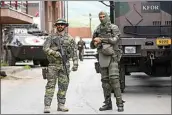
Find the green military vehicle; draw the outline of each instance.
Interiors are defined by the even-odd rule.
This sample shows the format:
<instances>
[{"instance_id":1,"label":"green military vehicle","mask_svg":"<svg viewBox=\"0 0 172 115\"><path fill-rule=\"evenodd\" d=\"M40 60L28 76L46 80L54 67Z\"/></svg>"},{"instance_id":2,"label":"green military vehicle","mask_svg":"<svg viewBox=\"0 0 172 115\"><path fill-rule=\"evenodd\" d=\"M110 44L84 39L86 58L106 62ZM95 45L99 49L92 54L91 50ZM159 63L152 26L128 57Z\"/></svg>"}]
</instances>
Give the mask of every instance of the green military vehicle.
<instances>
[{"instance_id":1,"label":"green military vehicle","mask_svg":"<svg viewBox=\"0 0 172 115\"><path fill-rule=\"evenodd\" d=\"M125 75L129 75L132 72L143 72L150 76L155 77L171 76L172 70L171 66L172 64L172 47L171 43L172 31L172 1L146 1L116 2L110 1L110 15L112 23L118 25L121 32L120 38L121 38L119 45L123 52L122 57L120 63L120 73L121 89L124 93L125 85Z\"/></svg>"},{"instance_id":2,"label":"green military vehicle","mask_svg":"<svg viewBox=\"0 0 172 115\"><path fill-rule=\"evenodd\" d=\"M15 66L15 65L17 61L21 61L28 60L33 61L34 65L37 65L46 66L48 65L48 61L42 49L43 45L44 42L47 35L47 34L39 30L35 24L8 24L10 25L5 25L2 27L6 28L6 36L4 44L4 48L6 52L7 56L7 61L10 66Z\"/></svg>"}]
</instances>

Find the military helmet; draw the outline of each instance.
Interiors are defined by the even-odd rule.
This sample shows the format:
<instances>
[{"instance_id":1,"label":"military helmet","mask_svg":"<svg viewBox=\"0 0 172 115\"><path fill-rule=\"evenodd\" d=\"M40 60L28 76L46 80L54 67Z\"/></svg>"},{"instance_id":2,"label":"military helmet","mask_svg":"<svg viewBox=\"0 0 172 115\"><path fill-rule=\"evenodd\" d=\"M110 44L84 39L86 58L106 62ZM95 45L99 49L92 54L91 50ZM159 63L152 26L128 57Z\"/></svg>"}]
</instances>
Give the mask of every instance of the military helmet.
<instances>
[{"instance_id":1,"label":"military helmet","mask_svg":"<svg viewBox=\"0 0 172 115\"><path fill-rule=\"evenodd\" d=\"M55 27L57 24L66 24L64 25L68 26L68 24L66 20L62 18L58 19L57 19L54 24Z\"/></svg>"}]
</instances>

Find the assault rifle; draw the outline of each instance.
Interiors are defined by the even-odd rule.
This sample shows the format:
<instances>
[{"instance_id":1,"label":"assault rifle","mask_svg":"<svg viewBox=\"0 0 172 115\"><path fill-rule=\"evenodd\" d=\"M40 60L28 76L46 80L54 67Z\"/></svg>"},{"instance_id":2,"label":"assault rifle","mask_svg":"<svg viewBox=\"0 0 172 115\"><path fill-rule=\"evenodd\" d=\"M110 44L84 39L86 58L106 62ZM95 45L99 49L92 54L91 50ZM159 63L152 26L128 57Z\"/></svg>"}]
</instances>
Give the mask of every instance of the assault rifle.
<instances>
[{"instance_id":1,"label":"assault rifle","mask_svg":"<svg viewBox=\"0 0 172 115\"><path fill-rule=\"evenodd\" d=\"M53 39L53 42L58 46L60 54L61 54L62 58L63 66L65 70L68 80L69 78L69 74L66 66L67 58L66 52L64 50L62 46L61 40L62 41L61 39L63 38L55 36L55 39Z\"/></svg>"}]
</instances>

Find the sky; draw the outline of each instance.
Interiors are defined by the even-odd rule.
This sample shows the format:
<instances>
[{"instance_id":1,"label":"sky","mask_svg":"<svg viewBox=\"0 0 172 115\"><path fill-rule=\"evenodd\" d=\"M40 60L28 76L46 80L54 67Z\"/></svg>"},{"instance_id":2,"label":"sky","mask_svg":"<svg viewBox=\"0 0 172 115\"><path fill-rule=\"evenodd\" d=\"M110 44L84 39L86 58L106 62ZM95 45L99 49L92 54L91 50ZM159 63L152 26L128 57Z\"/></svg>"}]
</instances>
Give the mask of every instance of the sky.
<instances>
[{"instance_id":1,"label":"sky","mask_svg":"<svg viewBox=\"0 0 172 115\"><path fill-rule=\"evenodd\" d=\"M91 19L91 25L92 33L96 27L100 22L98 18L98 13L101 11L105 11L109 13L110 10L108 9L111 9L100 2L98 1L68 1L68 16L69 26L72 27L89 27L90 23L89 13L90 15L90 12L92 16ZM105 3L109 5L109 1L105 1ZM39 20L35 18L35 23L36 21L37 20Z\"/></svg>"},{"instance_id":2,"label":"sky","mask_svg":"<svg viewBox=\"0 0 172 115\"><path fill-rule=\"evenodd\" d=\"M89 13L91 13L92 17L91 23L92 21L92 26L93 30L99 23L98 14L100 11L105 11L109 12L109 7L108 7L101 3L97 1L68 1L68 19L71 27L73 27L80 26L78 27L85 26L89 26ZM104 2L107 3L109 6L109 2Z\"/></svg>"}]
</instances>

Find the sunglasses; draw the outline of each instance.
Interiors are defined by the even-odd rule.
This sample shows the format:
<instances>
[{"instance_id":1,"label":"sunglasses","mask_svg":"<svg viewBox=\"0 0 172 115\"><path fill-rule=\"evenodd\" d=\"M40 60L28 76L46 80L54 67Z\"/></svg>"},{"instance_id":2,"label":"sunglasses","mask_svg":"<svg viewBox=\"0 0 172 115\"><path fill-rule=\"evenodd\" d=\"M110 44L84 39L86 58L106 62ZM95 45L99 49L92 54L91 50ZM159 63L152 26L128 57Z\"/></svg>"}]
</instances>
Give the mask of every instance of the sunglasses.
<instances>
[{"instance_id":1,"label":"sunglasses","mask_svg":"<svg viewBox=\"0 0 172 115\"><path fill-rule=\"evenodd\" d=\"M56 26L63 26L67 25L62 23L60 24L56 24Z\"/></svg>"}]
</instances>

